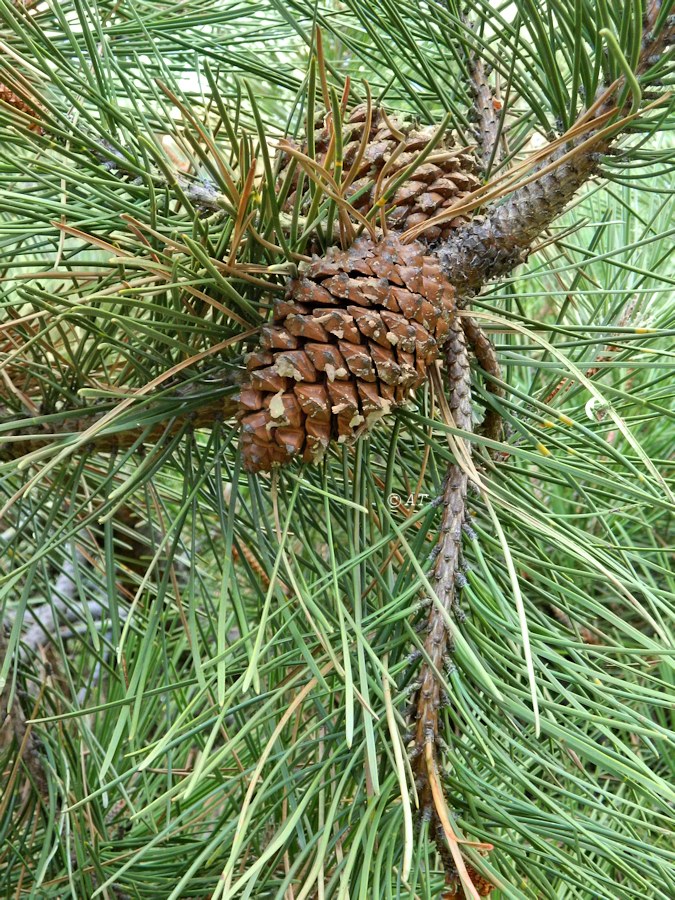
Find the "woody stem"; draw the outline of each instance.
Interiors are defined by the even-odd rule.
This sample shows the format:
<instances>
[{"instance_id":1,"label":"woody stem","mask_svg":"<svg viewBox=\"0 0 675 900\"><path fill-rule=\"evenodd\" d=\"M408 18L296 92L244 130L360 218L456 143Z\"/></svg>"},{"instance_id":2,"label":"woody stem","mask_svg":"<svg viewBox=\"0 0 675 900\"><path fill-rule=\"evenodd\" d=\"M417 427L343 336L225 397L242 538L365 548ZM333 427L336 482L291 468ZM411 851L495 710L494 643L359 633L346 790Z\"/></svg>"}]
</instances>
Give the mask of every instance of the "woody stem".
<instances>
[{"instance_id":1,"label":"woody stem","mask_svg":"<svg viewBox=\"0 0 675 900\"><path fill-rule=\"evenodd\" d=\"M462 528L464 520L468 478L464 467L457 461L450 466L444 486L442 521L436 550L437 554L432 583L434 591L428 617L423 659L414 704L416 723L414 745L412 754L420 801L420 812L438 825L443 819L444 811L439 811L438 785L433 783L429 772L437 770L439 735L439 712L443 702L442 676L448 651L448 637L447 620L456 604L456 579L459 571ZM455 318L446 348L447 377L449 386L448 402L454 425L465 431L471 431L471 390L469 360L464 332L460 320ZM459 450L468 451L467 442L459 438L463 445ZM450 847L454 857L456 848ZM443 847L442 856L447 856Z\"/></svg>"},{"instance_id":2,"label":"woody stem","mask_svg":"<svg viewBox=\"0 0 675 900\"><path fill-rule=\"evenodd\" d=\"M436 252L449 279L457 288L461 299L468 300L488 281L505 276L524 260L533 243L564 210L584 183L597 172L601 159L623 130L619 120L630 112L629 100L620 108L615 105L626 83L625 77L618 80L610 90L601 91L590 108L580 119L586 125L581 132L578 128L566 143L558 145L540 160L533 172L541 172L541 176L515 188L506 199L494 201L487 205L483 215L474 217L469 223L455 230ZM661 0L650 0L645 18L642 49L634 75L639 78L675 39L675 22L670 20L657 36L652 33L661 8ZM616 128L607 129L607 123L614 121Z\"/></svg>"}]
</instances>

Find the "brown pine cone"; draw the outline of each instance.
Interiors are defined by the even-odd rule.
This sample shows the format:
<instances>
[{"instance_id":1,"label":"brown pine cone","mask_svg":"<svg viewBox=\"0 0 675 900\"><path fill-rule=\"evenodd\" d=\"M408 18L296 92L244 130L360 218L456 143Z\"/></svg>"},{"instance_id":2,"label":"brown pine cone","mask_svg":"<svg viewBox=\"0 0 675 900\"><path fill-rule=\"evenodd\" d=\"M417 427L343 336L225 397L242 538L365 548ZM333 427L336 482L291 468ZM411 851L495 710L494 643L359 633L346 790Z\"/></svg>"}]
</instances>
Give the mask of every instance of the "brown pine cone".
<instances>
[{"instance_id":1,"label":"brown pine cone","mask_svg":"<svg viewBox=\"0 0 675 900\"><path fill-rule=\"evenodd\" d=\"M467 872L479 896L487 898L494 889L494 885L489 881L472 866L467 864ZM454 900L463 896L465 892L458 881L448 891L443 894L442 900Z\"/></svg>"},{"instance_id":2,"label":"brown pine cone","mask_svg":"<svg viewBox=\"0 0 675 900\"><path fill-rule=\"evenodd\" d=\"M362 150L368 107L360 104L342 124L343 150L343 180L349 173L354 175L345 195L357 210L363 213L371 209L376 200L375 189L379 174L402 142L405 146L386 171L381 188L410 165L426 147L436 130L433 126L416 127L412 122L385 116L381 109L373 108L368 139ZM409 180L400 185L386 206L388 227L399 232L420 224L466 197L480 185L476 158L469 149L455 147L454 137L449 132L441 140L424 163L414 170ZM322 166L326 161L331 141L332 127L324 116L319 120L315 133L315 158ZM456 217L441 225L430 226L422 235L428 241L447 237L454 228L466 221L465 217ZM288 213L294 208L297 171L284 208ZM281 174L282 180L287 163L282 163ZM296 149L308 151L306 145ZM356 162L358 170L350 172Z\"/></svg>"},{"instance_id":3,"label":"brown pine cone","mask_svg":"<svg viewBox=\"0 0 675 900\"><path fill-rule=\"evenodd\" d=\"M435 257L425 255L425 246L418 242L403 245L395 234L377 243L366 237L359 238L347 251L332 247L323 258L315 257L298 279L290 280L285 298L275 301L272 322L261 329L260 348L247 358L247 375L240 391L239 415L244 466L250 471L265 471L300 456L305 461L319 461L331 441L351 442L370 429L377 420L403 403L427 378L427 366L435 360L448 334L454 310L454 290L444 276Z\"/></svg>"},{"instance_id":4,"label":"brown pine cone","mask_svg":"<svg viewBox=\"0 0 675 900\"><path fill-rule=\"evenodd\" d=\"M38 116L38 109L30 105L23 100L8 86L0 81L0 100L21 112L34 116ZM36 124L29 125L29 130L38 133L42 133L42 129L40 125Z\"/></svg>"}]
</instances>

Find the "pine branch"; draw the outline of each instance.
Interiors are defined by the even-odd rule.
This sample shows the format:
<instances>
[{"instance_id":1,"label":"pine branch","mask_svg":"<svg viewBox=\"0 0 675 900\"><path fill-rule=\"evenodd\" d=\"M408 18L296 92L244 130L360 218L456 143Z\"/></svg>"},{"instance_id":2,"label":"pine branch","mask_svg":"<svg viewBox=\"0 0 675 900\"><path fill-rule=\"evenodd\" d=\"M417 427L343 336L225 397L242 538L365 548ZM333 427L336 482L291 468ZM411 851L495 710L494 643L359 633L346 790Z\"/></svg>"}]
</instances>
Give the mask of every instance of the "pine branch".
<instances>
[{"instance_id":1,"label":"pine branch","mask_svg":"<svg viewBox=\"0 0 675 900\"><path fill-rule=\"evenodd\" d=\"M204 178L191 177L175 169L171 174L171 179L157 173L152 173L152 180L155 187L173 189L177 186L195 209L207 214L221 212L230 204L227 196L218 191L215 184L211 180ZM111 145L101 140L97 140L98 149L87 148L98 162L108 171L120 179L130 180L134 183L141 183L142 179L126 164L123 156Z\"/></svg>"},{"instance_id":2,"label":"pine branch","mask_svg":"<svg viewBox=\"0 0 675 900\"><path fill-rule=\"evenodd\" d=\"M478 363L486 373L501 381L501 371L496 351L491 341L474 319L467 316L462 316L462 326L468 346L475 356ZM480 427L480 433L495 441L501 440L502 434L502 422L499 414L494 408L488 408L483 422ZM497 397L503 397L505 393L504 388L494 381L486 381L485 387L487 391Z\"/></svg>"},{"instance_id":3,"label":"pine branch","mask_svg":"<svg viewBox=\"0 0 675 900\"><path fill-rule=\"evenodd\" d=\"M491 167L499 165L500 157L499 144L501 136L501 125L498 113L498 105L492 89L488 81L487 67L485 61L476 52L467 52L468 57L467 61L471 83L470 87L473 98L473 108L472 117L475 121L474 135L477 141L477 152L483 173L488 177ZM475 30L478 26L464 17L467 28Z\"/></svg>"},{"instance_id":4,"label":"pine branch","mask_svg":"<svg viewBox=\"0 0 675 900\"><path fill-rule=\"evenodd\" d=\"M216 185L208 178L189 175L178 170L167 170L167 176L154 171L149 174L155 188L173 190L178 189L195 209L204 214L211 214L224 211L230 206L229 198L217 189ZM141 162L134 170L125 158L110 142L92 135L87 135L91 143L81 147L82 152L92 157L104 169L120 180L142 185L143 181L138 172L144 170ZM10 107L23 118L23 122L29 131L43 136L49 129L44 110L39 101L29 95L19 93L19 87L0 81L0 102ZM49 134L49 142L63 147L70 142L62 133Z\"/></svg>"},{"instance_id":5,"label":"pine branch","mask_svg":"<svg viewBox=\"0 0 675 900\"><path fill-rule=\"evenodd\" d=\"M474 109L477 122L475 132L482 169L486 174L493 165L498 165L500 157L498 144L500 140L500 118L497 112L498 107L496 99L487 79L486 67L484 61L478 57L474 57L471 61L471 72L472 92L474 96Z\"/></svg>"},{"instance_id":6,"label":"pine branch","mask_svg":"<svg viewBox=\"0 0 675 900\"><path fill-rule=\"evenodd\" d=\"M120 422L113 423L117 430L113 433L104 431L86 443L86 448L91 451L112 452L130 447L140 440L148 445L175 435L189 428L194 430L213 427L215 422L234 418L238 404L229 394L210 401L187 412L177 412L175 405L169 404L163 417L148 429L137 426L137 418L126 428L120 429ZM70 416L54 423L38 423L32 418L22 425L20 419L12 421L12 430L0 435L0 462L18 459L43 449L55 441L65 444L69 438L82 434L97 424L106 413L102 412L83 412L82 416Z\"/></svg>"},{"instance_id":7,"label":"pine branch","mask_svg":"<svg viewBox=\"0 0 675 900\"><path fill-rule=\"evenodd\" d=\"M15 742L17 749L17 757L13 764L4 784L6 798L10 798L12 784L17 779L22 762L34 782L41 796L47 799L49 795L47 776L42 757L40 743L27 719L21 706L17 690L8 683L0 693L0 753ZM0 622L0 669L5 661L9 646L4 629L4 625ZM2 814L4 805L0 797L0 814Z\"/></svg>"},{"instance_id":8,"label":"pine branch","mask_svg":"<svg viewBox=\"0 0 675 900\"><path fill-rule=\"evenodd\" d=\"M433 580L434 594L429 611L423 657L414 704L416 725L412 755L421 815L435 824L438 845L449 875L461 874L470 896L477 896L465 867L454 835L449 825L443 792L438 779L440 748L440 710L446 702L440 676L445 667L449 646L449 634L446 619L456 612L460 562L462 528L464 523L468 478L465 467L456 461L450 467L446 478L443 499L443 512L439 537L435 550L436 558ZM449 408L454 426L468 432L472 429L471 376L465 334L460 320L456 316L446 347L446 358ZM469 451L468 441L462 441L464 451ZM450 854L445 850L445 841L449 844Z\"/></svg>"},{"instance_id":9,"label":"pine branch","mask_svg":"<svg viewBox=\"0 0 675 900\"><path fill-rule=\"evenodd\" d=\"M542 172L541 176L517 188L502 203L489 205L483 215L476 216L466 225L456 230L437 252L446 273L463 298L467 299L477 293L486 282L506 275L525 259L534 242L565 209L580 188L598 171L603 155L607 154L621 133L621 127L607 129L608 119L626 116L630 110L627 102L620 108L616 107L616 100L628 83L625 76L601 94L576 124L584 123L583 132L558 146L542 159L535 170ZM639 76L658 61L675 39L675 17L671 16L657 36L652 33L661 8L661 0L652 0L646 14L642 48L634 76Z\"/></svg>"}]
</instances>

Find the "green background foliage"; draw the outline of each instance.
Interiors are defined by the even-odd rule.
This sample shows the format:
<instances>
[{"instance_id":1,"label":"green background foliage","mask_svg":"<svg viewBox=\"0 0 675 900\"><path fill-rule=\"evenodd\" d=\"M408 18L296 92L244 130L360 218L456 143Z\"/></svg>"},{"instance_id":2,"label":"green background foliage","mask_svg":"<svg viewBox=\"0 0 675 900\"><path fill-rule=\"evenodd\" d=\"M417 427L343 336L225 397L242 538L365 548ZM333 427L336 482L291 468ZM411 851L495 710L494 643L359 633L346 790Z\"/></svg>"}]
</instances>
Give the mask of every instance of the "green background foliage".
<instances>
[{"instance_id":1,"label":"green background foliage","mask_svg":"<svg viewBox=\"0 0 675 900\"><path fill-rule=\"evenodd\" d=\"M329 80L340 92L349 74L354 102L369 91L388 108L435 124L448 111L460 141L472 142L466 52L478 49L500 79L509 149L502 166L571 124L604 79L613 80L640 50L641 4L525 0L496 7L472 2L468 30L455 3L371 2L88 2L40 3L29 11L1 0L0 81L40 101L41 134L6 105L0 109L0 448L11 448L18 423L58 427L58 435L17 459L0 457L0 601L7 642L0 678L38 739L43 778L17 760L17 740L0 743L0 895L52 897L437 898L445 878L427 829L417 825L406 745L407 713L439 511L436 503L452 453L429 389L356 448L335 448L319 467L291 467L272 478L242 473L233 421L213 414L209 429L191 427L200 411L233 394L231 377L308 235L298 213L282 222L274 176L274 140L300 134L318 96L314 27L321 27ZM492 896L515 898L669 898L675 894L671 825L673 790L672 520L673 426L672 99L637 118L621 149L514 276L482 293L473 308L498 350L506 396L497 400L475 370L475 418L497 406L508 428L504 443L472 437L483 489L471 495L464 545L466 576L446 678L444 782L456 826L466 838L495 845L486 859L467 847L466 856L503 886ZM135 428L134 444L104 453L95 441ZM534 667L539 730L525 662L523 616ZM672 83L671 71L661 62L644 82ZM219 206L205 211L198 201L204 183ZM256 231L232 244L243 215ZM335 211L322 200L316 214L323 228Z\"/></svg>"}]
</instances>

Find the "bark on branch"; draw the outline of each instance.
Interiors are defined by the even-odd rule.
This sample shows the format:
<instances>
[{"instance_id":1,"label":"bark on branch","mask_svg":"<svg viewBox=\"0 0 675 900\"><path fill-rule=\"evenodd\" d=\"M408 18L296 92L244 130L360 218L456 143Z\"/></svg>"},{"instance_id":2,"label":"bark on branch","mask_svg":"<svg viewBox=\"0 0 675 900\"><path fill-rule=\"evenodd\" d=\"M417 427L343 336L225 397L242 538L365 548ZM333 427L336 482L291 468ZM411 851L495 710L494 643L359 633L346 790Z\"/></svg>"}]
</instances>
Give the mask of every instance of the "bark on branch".
<instances>
[{"instance_id":1,"label":"bark on branch","mask_svg":"<svg viewBox=\"0 0 675 900\"><path fill-rule=\"evenodd\" d=\"M215 398L188 412L176 408L167 410L166 414L148 430L130 423L129 427L110 433L105 431L86 443L86 449L101 452L113 452L130 447L141 438L145 444L153 444L163 438L170 437L185 429L196 429L211 428L218 422L233 419L237 409L237 402L230 395ZM64 417L63 421L45 425L30 424L22 427L21 420L14 420L11 432L0 433L0 462L22 458L55 442L63 444L72 436L82 434L102 419L103 413L96 412L84 413L78 417Z\"/></svg>"},{"instance_id":2,"label":"bark on branch","mask_svg":"<svg viewBox=\"0 0 675 900\"><path fill-rule=\"evenodd\" d=\"M411 758L416 780L421 815L430 821L434 831L434 837L449 878L459 878L469 897L479 898L476 873L468 869L460 850L458 838L453 829L440 779L441 760L440 733L440 709L450 701L444 694L442 675L445 669L450 639L447 620L457 612L462 530L464 524L468 478L464 467L455 461L449 468L444 486L442 519L438 541L435 549L436 557L432 583L434 594L429 609L423 655L412 708L415 721ZM454 425L466 432L472 430L471 377L467 344L462 322L456 316L446 348L446 359L448 386L448 402ZM460 439L467 454L470 450L467 440Z\"/></svg>"}]
</instances>

